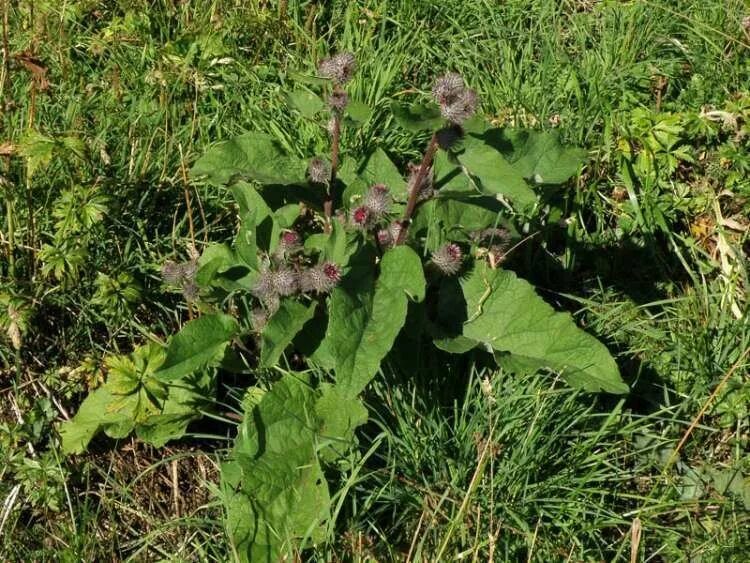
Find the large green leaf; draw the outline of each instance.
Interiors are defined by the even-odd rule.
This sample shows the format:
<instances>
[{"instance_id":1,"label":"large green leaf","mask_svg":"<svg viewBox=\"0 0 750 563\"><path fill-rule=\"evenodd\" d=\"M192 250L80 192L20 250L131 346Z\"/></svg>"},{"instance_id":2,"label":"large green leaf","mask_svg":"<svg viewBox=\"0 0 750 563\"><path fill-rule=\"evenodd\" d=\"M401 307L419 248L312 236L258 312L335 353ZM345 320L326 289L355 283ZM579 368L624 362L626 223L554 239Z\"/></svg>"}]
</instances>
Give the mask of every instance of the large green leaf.
<instances>
[{"instance_id":1,"label":"large green leaf","mask_svg":"<svg viewBox=\"0 0 750 563\"><path fill-rule=\"evenodd\" d=\"M75 416L61 426L60 433L62 440L62 449L65 454L73 454L82 453L96 434L102 431L113 430L116 437L124 437L134 428L134 422L125 412L112 410L111 406L115 401L115 397L106 386L92 392L81 404Z\"/></svg>"},{"instance_id":2,"label":"large green leaf","mask_svg":"<svg viewBox=\"0 0 750 563\"><path fill-rule=\"evenodd\" d=\"M282 229L276 213L272 210L258 191L252 186L245 182L239 182L230 188L238 204L241 223L235 242L235 247L239 256L253 269L257 269L257 248L263 249L268 252L273 252L278 242Z\"/></svg>"},{"instance_id":3,"label":"large green leaf","mask_svg":"<svg viewBox=\"0 0 750 563\"><path fill-rule=\"evenodd\" d=\"M356 124L361 124L366 122L372 114L372 108L365 103L355 100L350 100L345 110L345 115Z\"/></svg>"},{"instance_id":4,"label":"large green leaf","mask_svg":"<svg viewBox=\"0 0 750 563\"><path fill-rule=\"evenodd\" d=\"M301 115L307 118L312 118L325 108L325 104L318 95L308 90L300 89L293 90L285 95L288 104L292 107L299 111Z\"/></svg>"},{"instance_id":5,"label":"large green leaf","mask_svg":"<svg viewBox=\"0 0 750 563\"><path fill-rule=\"evenodd\" d=\"M484 134L488 142L497 146L505 147L504 153L515 169L524 177L538 184L560 184L565 182L577 173L587 154L585 150L577 147L566 147L560 142L558 132L508 129L503 130L493 129ZM507 149L509 143L512 150Z\"/></svg>"},{"instance_id":6,"label":"large green leaf","mask_svg":"<svg viewBox=\"0 0 750 563\"><path fill-rule=\"evenodd\" d=\"M238 178L244 178L267 184L289 185L304 182L307 165L305 161L288 154L275 139L266 134L251 132L220 143L210 148L200 157L191 170L191 176L195 178L204 177L211 183L218 185L227 184Z\"/></svg>"},{"instance_id":7,"label":"large green leaf","mask_svg":"<svg viewBox=\"0 0 750 563\"><path fill-rule=\"evenodd\" d=\"M518 279L513 272L498 269L494 270L481 261L462 283L467 309L467 319L463 326L463 335L467 338L488 344L498 352L507 352L559 371L570 385L590 391L602 390L613 393L625 393L629 388L621 379L617 365L605 346L594 337L578 328L569 314L557 312L539 297L528 282Z\"/></svg>"},{"instance_id":8,"label":"large green leaf","mask_svg":"<svg viewBox=\"0 0 750 563\"><path fill-rule=\"evenodd\" d=\"M351 181L343 195L345 203L349 205L358 201L354 196L363 196L371 185L381 183L387 185L390 189L391 194L396 201L405 201L407 197L407 184L396 166L382 149L378 148L366 157L356 170L357 177Z\"/></svg>"},{"instance_id":9,"label":"large green leaf","mask_svg":"<svg viewBox=\"0 0 750 563\"><path fill-rule=\"evenodd\" d=\"M318 422L315 416L315 402L318 395L305 379L289 373L280 380L253 405L249 404L229 461L222 464L222 487L227 513L226 527L241 561L275 563L290 555L299 541L306 537L312 541L321 541L324 531L322 525L329 517L330 498L327 485L315 452L315 444Z\"/></svg>"},{"instance_id":10,"label":"large green leaf","mask_svg":"<svg viewBox=\"0 0 750 563\"><path fill-rule=\"evenodd\" d=\"M322 389L322 393L316 403L316 413L320 420L320 436L322 448L319 454L323 460L333 460L345 454L351 446L356 428L365 423L368 418L368 412L360 399L347 396L339 386L325 384Z\"/></svg>"},{"instance_id":11,"label":"large green leaf","mask_svg":"<svg viewBox=\"0 0 750 563\"><path fill-rule=\"evenodd\" d=\"M213 281L216 275L224 271L237 265L237 258L230 248L225 244L210 244L202 253L198 261L198 269L195 276L195 281L201 286L206 287Z\"/></svg>"},{"instance_id":12,"label":"large green leaf","mask_svg":"<svg viewBox=\"0 0 750 563\"><path fill-rule=\"evenodd\" d=\"M189 423L201 415L201 411L215 394L215 377L205 370L171 382L167 386L155 379L155 372L165 357L163 349L154 343L137 348L131 355L110 357L107 361L109 371L106 383L94 391L84 400L75 416L61 426L62 445L64 453L80 453L84 451L93 437L102 431L112 438L124 438L134 430L140 439L158 447L170 440L182 437Z\"/></svg>"},{"instance_id":13,"label":"large green leaf","mask_svg":"<svg viewBox=\"0 0 750 563\"><path fill-rule=\"evenodd\" d=\"M445 123L445 119L441 115L439 107L432 103L428 104L418 103L409 104L396 102L391 103L391 111L396 121L401 127L414 132L420 132L425 130L429 130L433 131L438 129Z\"/></svg>"},{"instance_id":14,"label":"large green leaf","mask_svg":"<svg viewBox=\"0 0 750 563\"><path fill-rule=\"evenodd\" d=\"M156 447L161 447L169 441L182 437L185 433L189 423L201 417L201 410L210 406L211 402L215 397L215 375L207 370L202 370L177 381L173 381L168 387L168 394L159 413L150 416L136 425L135 431L138 438Z\"/></svg>"},{"instance_id":15,"label":"large green leaf","mask_svg":"<svg viewBox=\"0 0 750 563\"><path fill-rule=\"evenodd\" d=\"M302 328L313 316L315 312L315 303L305 305L293 299L285 299L263 329L260 362L260 366L269 368L275 365L283 352Z\"/></svg>"},{"instance_id":16,"label":"large green leaf","mask_svg":"<svg viewBox=\"0 0 750 563\"><path fill-rule=\"evenodd\" d=\"M467 240L471 232L483 229L504 223L500 221L500 214L504 209L501 203L488 196L480 196L457 200L439 197L426 202L418 207L413 224L410 230L412 234L426 236L426 249L435 250L448 241Z\"/></svg>"},{"instance_id":17,"label":"large green leaf","mask_svg":"<svg viewBox=\"0 0 750 563\"><path fill-rule=\"evenodd\" d=\"M214 366L221 361L226 347L229 343L239 332L239 325L235 319L225 314L209 314L189 322L184 326L182 330L171 338L167 347L167 354L166 359L162 367L155 375L160 381L171 381L185 376L203 368Z\"/></svg>"},{"instance_id":18,"label":"large green leaf","mask_svg":"<svg viewBox=\"0 0 750 563\"><path fill-rule=\"evenodd\" d=\"M521 211L530 208L536 202L536 195L527 183L522 174L493 147L482 140L469 135L464 142L465 150L458 158L469 174L478 181L478 185L482 192L488 194L499 194L507 198Z\"/></svg>"},{"instance_id":19,"label":"large green leaf","mask_svg":"<svg viewBox=\"0 0 750 563\"><path fill-rule=\"evenodd\" d=\"M329 310L330 320L322 346L334 361L337 385L345 396L354 397L366 386L379 369L382 360L390 350L405 321L409 298L420 302L424 297L425 281L419 256L407 246L400 246L386 252L380 263L380 275L376 283L373 282L373 273L364 259L361 265L353 265L352 270L339 287L331 295Z\"/></svg>"}]
</instances>

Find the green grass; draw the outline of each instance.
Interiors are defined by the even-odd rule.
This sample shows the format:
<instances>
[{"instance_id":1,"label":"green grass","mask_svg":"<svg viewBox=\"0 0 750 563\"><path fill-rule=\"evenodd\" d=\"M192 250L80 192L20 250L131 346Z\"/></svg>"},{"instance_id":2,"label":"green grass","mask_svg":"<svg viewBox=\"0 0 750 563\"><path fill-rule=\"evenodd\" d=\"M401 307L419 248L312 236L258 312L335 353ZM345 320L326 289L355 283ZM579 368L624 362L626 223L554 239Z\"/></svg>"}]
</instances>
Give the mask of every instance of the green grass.
<instances>
[{"instance_id":1,"label":"green grass","mask_svg":"<svg viewBox=\"0 0 750 563\"><path fill-rule=\"evenodd\" d=\"M689 421L682 419L679 407L664 407L647 415L634 414L623 402L601 405L545 376L517 378L501 372L493 375L473 372L468 381L453 383L466 386L465 394L442 404L434 395L413 385L395 386L387 383L376 386L377 404L384 404L372 426L373 436L381 441L369 464L374 470L354 476L346 538L364 537L365 548L355 556L372 556L379 560L400 560L410 553L414 561L452 560L460 555L483 562L490 559L491 550L498 561L596 560L627 561L631 553L633 521L638 518L645 533L635 548L644 559L659 552L664 560L686 560L697 557L719 562L741 556L749 538L739 522L730 521L738 500L715 495L689 497L678 474L663 475L664 455L672 451ZM722 432L716 428L701 427L701 438L709 441Z\"/></svg>"},{"instance_id":2,"label":"green grass","mask_svg":"<svg viewBox=\"0 0 750 563\"><path fill-rule=\"evenodd\" d=\"M361 63L350 94L375 108L371 120L343 140L353 156L379 146L395 156L417 159L425 139L392 127L388 103L425 93L433 77L447 69L459 71L481 95L483 112L496 123L558 128L565 140L588 148L592 157L577 185L559 195L558 207L542 217L544 236L522 248L512 265L537 279L557 305L585 309L579 318L618 353L624 374L638 385L624 405L568 391L546 375L514 380L502 372L491 376L497 402L482 394L479 379L490 374L463 366L410 383L399 368L371 391L373 422L360 437L362 458L353 459L332 540L311 555L321 560L432 560L437 556L505 560L630 560L632 519L638 517L644 529L637 560L735 561L750 550L747 507L715 473L731 469L748 476L748 421L741 408L750 396L747 361L689 440L674 466L662 475L665 460L719 380L750 345L748 323L731 312L729 293L746 313L747 234L717 224L713 206L728 178L719 156L741 160L748 147L739 134L697 135L683 122L679 141L696 152L690 178L664 174L651 192L638 177L636 196L645 213L669 200L668 234L627 227L631 212L611 194L624 186L618 143L632 131L635 109L684 115L735 104L750 82L750 36L739 23L750 7L741 0L597 2L582 0L289 2L285 14L277 2L50 0L6 3L10 54L31 53L47 71L48 89L39 92L21 58L11 57L0 84L0 139L43 161L32 177L21 154L0 158L0 327L9 329L10 305L22 312L20 352L0 336L0 520L9 505L0 536L1 560L226 560L229 548L222 530L214 467L223 441L187 442L168 452L148 451L130 443L98 443L97 454L61 460L55 425L75 410L87 387L102 378L100 363L104 353L127 351L150 334L169 335L188 318L179 296L166 293L157 275L165 258L186 256L189 238L182 172L212 143L249 129L264 130L307 157L327 150L324 130L288 110L284 98L291 72L312 72L316 62L333 49L351 49ZM229 196L205 185L190 186L197 242L229 239L235 222ZM104 219L61 239L54 210L63 209L66 189L79 198L73 209L86 208L88 196L78 187L91 188L106 199ZM138 299L97 299L97 275L131 274ZM745 173L719 205L724 217L744 222L750 189ZM34 266L31 254L45 245L60 251L62 262L78 279L44 274L45 261ZM722 270L721 256L712 255L722 235L735 252L734 270ZM478 441L489 438L498 450L478 463ZM173 457L181 468L179 496L168 483ZM694 233L700 218L712 217L705 240ZM28 134L31 130L58 142L53 149ZM565 231L545 228L570 217Z\"/></svg>"}]
</instances>

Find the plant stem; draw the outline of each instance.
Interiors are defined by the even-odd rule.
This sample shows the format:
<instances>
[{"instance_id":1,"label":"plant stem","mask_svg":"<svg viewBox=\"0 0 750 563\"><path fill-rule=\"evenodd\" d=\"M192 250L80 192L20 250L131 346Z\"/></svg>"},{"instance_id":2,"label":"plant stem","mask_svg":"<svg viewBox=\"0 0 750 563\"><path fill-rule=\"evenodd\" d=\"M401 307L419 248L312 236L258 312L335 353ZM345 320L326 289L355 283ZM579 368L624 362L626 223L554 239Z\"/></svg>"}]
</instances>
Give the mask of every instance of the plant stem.
<instances>
[{"instance_id":1,"label":"plant stem","mask_svg":"<svg viewBox=\"0 0 750 563\"><path fill-rule=\"evenodd\" d=\"M332 197L332 190L336 180L336 176L339 159L340 144L341 124L341 115L337 110L333 110L332 138L331 159L331 176L329 184L327 188L326 198L324 202L325 226L325 232L328 233L331 231L331 224L333 208ZM334 91L338 90L339 86L335 86Z\"/></svg>"},{"instance_id":2,"label":"plant stem","mask_svg":"<svg viewBox=\"0 0 750 563\"><path fill-rule=\"evenodd\" d=\"M7 189L6 190L6 211L8 235L8 275L10 279L15 279L15 236L14 213L12 198Z\"/></svg>"},{"instance_id":3,"label":"plant stem","mask_svg":"<svg viewBox=\"0 0 750 563\"><path fill-rule=\"evenodd\" d=\"M3 0L2 29L3 50L2 73L0 76L0 100L4 99L3 94L6 81L9 71L9 56L10 58L8 35L8 0Z\"/></svg>"},{"instance_id":4,"label":"plant stem","mask_svg":"<svg viewBox=\"0 0 750 563\"><path fill-rule=\"evenodd\" d=\"M433 133L431 140L425 152L418 171L411 186L406 209L401 224L401 228L395 245L400 245L405 241L408 231L418 200L422 185L432 164L433 159L438 147L437 133Z\"/></svg>"},{"instance_id":5,"label":"plant stem","mask_svg":"<svg viewBox=\"0 0 750 563\"><path fill-rule=\"evenodd\" d=\"M34 207L32 190L31 179L27 168L26 175L26 200L29 216L29 236L31 251L31 265L32 277L35 277L37 272L37 258L36 247L37 243L36 238L36 230L34 212Z\"/></svg>"}]
</instances>

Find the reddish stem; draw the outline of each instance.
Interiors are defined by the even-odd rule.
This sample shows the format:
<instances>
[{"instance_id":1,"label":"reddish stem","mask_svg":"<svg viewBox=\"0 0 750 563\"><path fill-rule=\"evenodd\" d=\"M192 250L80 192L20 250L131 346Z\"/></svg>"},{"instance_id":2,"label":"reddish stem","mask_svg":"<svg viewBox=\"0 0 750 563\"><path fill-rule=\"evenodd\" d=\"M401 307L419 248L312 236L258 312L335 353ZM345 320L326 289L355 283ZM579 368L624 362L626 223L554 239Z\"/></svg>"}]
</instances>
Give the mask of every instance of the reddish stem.
<instances>
[{"instance_id":1,"label":"reddish stem","mask_svg":"<svg viewBox=\"0 0 750 563\"><path fill-rule=\"evenodd\" d=\"M420 191L423 183L432 164L433 159L438 147L437 133L434 133L428 146L425 152L419 168L410 188L409 196L403 218L401 222L401 228L395 244L400 245L405 241L412 218L417 205Z\"/></svg>"}]
</instances>

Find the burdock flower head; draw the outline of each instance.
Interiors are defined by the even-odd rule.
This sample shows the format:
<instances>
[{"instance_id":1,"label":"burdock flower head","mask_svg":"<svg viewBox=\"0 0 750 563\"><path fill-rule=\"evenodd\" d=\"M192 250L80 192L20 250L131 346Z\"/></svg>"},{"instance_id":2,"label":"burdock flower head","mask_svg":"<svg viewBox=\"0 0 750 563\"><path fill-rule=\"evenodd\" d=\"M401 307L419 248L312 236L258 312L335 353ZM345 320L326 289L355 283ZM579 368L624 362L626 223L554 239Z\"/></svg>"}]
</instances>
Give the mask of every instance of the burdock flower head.
<instances>
[{"instance_id":1,"label":"burdock flower head","mask_svg":"<svg viewBox=\"0 0 750 563\"><path fill-rule=\"evenodd\" d=\"M452 123L459 125L468 119L475 113L478 103L478 98L475 91L467 88L462 77L456 73L448 73L436 80L432 92L433 97L440 107L441 113L443 117Z\"/></svg>"},{"instance_id":2,"label":"burdock flower head","mask_svg":"<svg viewBox=\"0 0 750 563\"><path fill-rule=\"evenodd\" d=\"M395 245L403 227L399 221L393 221L387 228L381 229L376 234L379 245L384 249L388 249Z\"/></svg>"},{"instance_id":3,"label":"burdock flower head","mask_svg":"<svg viewBox=\"0 0 750 563\"><path fill-rule=\"evenodd\" d=\"M472 232L470 236L476 242L483 245L500 245L507 246L511 239L510 232L504 228L496 228L488 228Z\"/></svg>"},{"instance_id":4,"label":"burdock flower head","mask_svg":"<svg viewBox=\"0 0 750 563\"><path fill-rule=\"evenodd\" d=\"M282 260L302 250L302 247L300 235L295 231L284 231L280 237L278 246L275 253L275 257Z\"/></svg>"},{"instance_id":5,"label":"burdock flower head","mask_svg":"<svg viewBox=\"0 0 750 563\"><path fill-rule=\"evenodd\" d=\"M331 175L331 164L324 158L320 157L316 157L310 160L308 167L308 173L310 180L314 183L327 185L330 181Z\"/></svg>"},{"instance_id":6,"label":"burdock flower head","mask_svg":"<svg viewBox=\"0 0 750 563\"><path fill-rule=\"evenodd\" d=\"M350 215L350 222L354 227L362 229L368 226L371 218L371 212L365 205L361 205L351 210Z\"/></svg>"},{"instance_id":7,"label":"burdock flower head","mask_svg":"<svg viewBox=\"0 0 750 563\"><path fill-rule=\"evenodd\" d=\"M297 292L299 288L298 283L298 275L294 270L287 268L281 268L274 272L273 283L276 293L280 296L287 296L292 295Z\"/></svg>"},{"instance_id":8,"label":"burdock flower head","mask_svg":"<svg viewBox=\"0 0 750 563\"><path fill-rule=\"evenodd\" d=\"M170 286L180 287L185 298L189 301L193 301L198 298L199 288L195 281L195 277L198 267L198 257L194 257L186 262L178 263L170 260L164 263L161 269L161 276L163 281Z\"/></svg>"},{"instance_id":9,"label":"burdock flower head","mask_svg":"<svg viewBox=\"0 0 750 563\"><path fill-rule=\"evenodd\" d=\"M348 52L342 52L325 59L319 64L318 71L320 75L331 80L338 85L343 85L351 79L356 68L356 62L353 54Z\"/></svg>"},{"instance_id":10,"label":"burdock flower head","mask_svg":"<svg viewBox=\"0 0 750 563\"><path fill-rule=\"evenodd\" d=\"M421 202L429 199L433 197L435 193L433 186L433 170L430 166L421 180L421 183L417 197L417 201ZM409 177L408 183L411 190L419 175L420 164L409 163L407 164Z\"/></svg>"},{"instance_id":11,"label":"burdock flower head","mask_svg":"<svg viewBox=\"0 0 750 563\"><path fill-rule=\"evenodd\" d=\"M345 91L340 90L336 90L327 97L327 102L329 106L334 110L339 112L343 111L346 107L348 103L348 96Z\"/></svg>"},{"instance_id":12,"label":"burdock flower head","mask_svg":"<svg viewBox=\"0 0 750 563\"><path fill-rule=\"evenodd\" d=\"M506 228L488 228L482 230L476 231L471 234L471 238L482 248L486 249L486 253L492 265L500 264L505 260L511 241L511 234Z\"/></svg>"},{"instance_id":13,"label":"burdock flower head","mask_svg":"<svg viewBox=\"0 0 750 563\"><path fill-rule=\"evenodd\" d=\"M324 294L328 293L338 284L341 279L341 272L338 266L331 262L324 262L301 272L299 280L301 290L305 293L315 293Z\"/></svg>"},{"instance_id":14,"label":"burdock flower head","mask_svg":"<svg viewBox=\"0 0 750 563\"><path fill-rule=\"evenodd\" d=\"M461 269L463 256L460 247L453 243L448 243L432 253L431 260L432 264L443 274L448 276L452 276L458 273Z\"/></svg>"},{"instance_id":15,"label":"burdock flower head","mask_svg":"<svg viewBox=\"0 0 750 563\"><path fill-rule=\"evenodd\" d=\"M262 302L267 302L278 296L274 282L274 272L264 266L260 271L259 275L251 289L251 293Z\"/></svg>"},{"instance_id":16,"label":"burdock flower head","mask_svg":"<svg viewBox=\"0 0 750 563\"><path fill-rule=\"evenodd\" d=\"M388 187L383 184L375 184L370 188L363 201L363 205L369 212L373 219L378 219L387 214L390 210L392 199Z\"/></svg>"}]
</instances>

